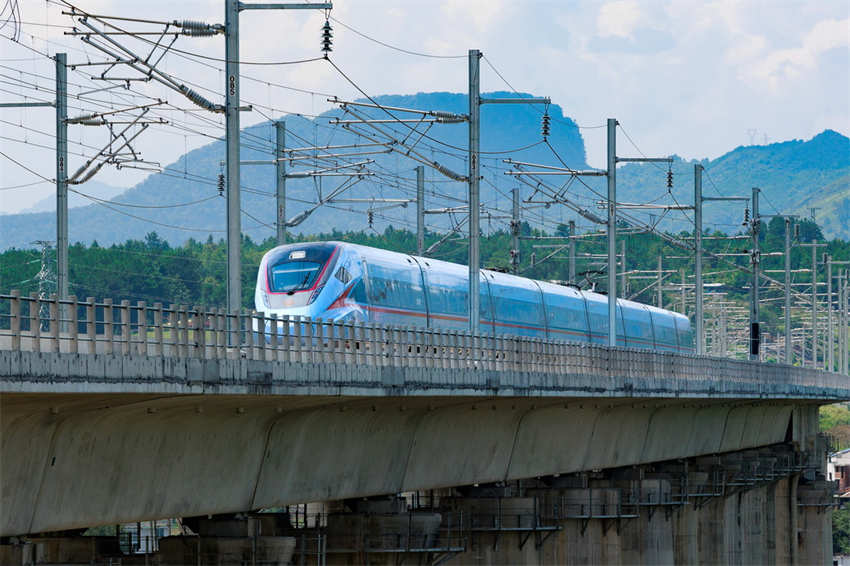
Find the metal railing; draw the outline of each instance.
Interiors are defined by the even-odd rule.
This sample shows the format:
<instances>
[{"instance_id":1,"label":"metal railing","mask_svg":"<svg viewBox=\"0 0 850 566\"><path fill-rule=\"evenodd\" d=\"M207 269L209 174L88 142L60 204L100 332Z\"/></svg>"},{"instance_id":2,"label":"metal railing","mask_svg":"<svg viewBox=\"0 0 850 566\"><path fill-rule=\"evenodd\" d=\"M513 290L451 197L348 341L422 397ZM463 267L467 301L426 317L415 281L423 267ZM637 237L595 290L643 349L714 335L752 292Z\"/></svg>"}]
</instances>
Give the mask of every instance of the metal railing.
<instances>
[{"instance_id":1,"label":"metal railing","mask_svg":"<svg viewBox=\"0 0 850 566\"><path fill-rule=\"evenodd\" d=\"M224 309L154 303L87 299L25 296L16 291L0 296L0 350L210 359L245 359L283 362L340 364L385 367L485 370L489 371L629 378L663 378L715 381L721 389L725 380L744 383L848 389L847 377L813 369L774 364L517 336L472 334L466 331L412 327L393 327L298 317L278 317L252 311L228 314Z\"/></svg>"}]
</instances>

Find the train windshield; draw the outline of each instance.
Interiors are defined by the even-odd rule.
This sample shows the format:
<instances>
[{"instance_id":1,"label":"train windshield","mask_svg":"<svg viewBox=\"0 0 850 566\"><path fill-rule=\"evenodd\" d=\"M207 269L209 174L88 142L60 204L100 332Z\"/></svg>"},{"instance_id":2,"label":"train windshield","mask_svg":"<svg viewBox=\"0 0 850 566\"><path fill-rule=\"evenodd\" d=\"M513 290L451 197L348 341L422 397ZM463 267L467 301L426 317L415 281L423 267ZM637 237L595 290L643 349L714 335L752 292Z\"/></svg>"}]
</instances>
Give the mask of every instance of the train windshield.
<instances>
[{"instance_id":1,"label":"train windshield","mask_svg":"<svg viewBox=\"0 0 850 566\"><path fill-rule=\"evenodd\" d=\"M325 266L333 255L334 247L325 245L309 245L303 247L286 249L282 250L276 257L270 259L268 270L268 282L270 291L276 293L289 293L306 290L313 288L324 271Z\"/></svg>"}]
</instances>

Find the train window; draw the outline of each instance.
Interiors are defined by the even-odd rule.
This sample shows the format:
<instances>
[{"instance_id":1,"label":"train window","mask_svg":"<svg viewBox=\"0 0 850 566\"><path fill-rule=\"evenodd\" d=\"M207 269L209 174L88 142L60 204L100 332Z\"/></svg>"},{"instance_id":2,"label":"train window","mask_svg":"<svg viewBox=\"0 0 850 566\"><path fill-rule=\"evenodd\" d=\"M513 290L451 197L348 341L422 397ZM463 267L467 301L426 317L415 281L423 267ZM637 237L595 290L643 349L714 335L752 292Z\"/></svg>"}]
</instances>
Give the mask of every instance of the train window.
<instances>
[{"instance_id":1,"label":"train window","mask_svg":"<svg viewBox=\"0 0 850 566\"><path fill-rule=\"evenodd\" d=\"M665 350L676 350L677 346L677 339L676 330L672 316L665 313L655 311L651 313L655 332L656 344L657 348Z\"/></svg>"},{"instance_id":2,"label":"train window","mask_svg":"<svg viewBox=\"0 0 850 566\"><path fill-rule=\"evenodd\" d=\"M370 302L375 305L392 307L423 312L425 311L425 303L424 292L421 282L421 273L418 266L393 266L369 262Z\"/></svg>"},{"instance_id":3,"label":"train window","mask_svg":"<svg viewBox=\"0 0 850 566\"><path fill-rule=\"evenodd\" d=\"M361 277L355 284L350 293L349 297L354 301L360 304L367 304L367 299L364 280Z\"/></svg>"},{"instance_id":4,"label":"train window","mask_svg":"<svg viewBox=\"0 0 850 566\"><path fill-rule=\"evenodd\" d=\"M584 298L545 292L546 312L548 319L548 325L551 337L560 339L588 341L588 328Z\"/></svg>"},{"instance_id":5,"label":"train window","mask_svg":"<svg viewBox=\"0 0 850 566\"><path fill-rule=\"evenodd\" d=\"M694 337L690 327L690 321L680 318L675 320L679 339L679 349L685 351L694 351Z\"/></svg>"},{"instance_id":6,"label":"train window","mask_svg":"<svg viewBox=\"0 0 850 566\"><path fill-rule=\"evenodd\" d=\"M511 285L506 285L490 282L490 291L495 324L502 327L499 331L507 334L528 335L534 336L545 333L545 326L543 318L542 299L540 291Z\"/></svg>"},{"instance_id":7,"label":"train window","mask_svg":"<svg viewBox=\"0 0 850 566\"><path fill-rule=\"evenodd\" d=\"M468 287L466 278L442 272L438 269L427 270L427 277L428 281L427 288L430 309L432 313L451 315L466 317L468 312Z\"/></svg>"},{"instance_id":8,"label":"train window","mask_svg":"<svg viewBox=\"0 0 850 566\"><path fill-rule=\"evenodd\" d=\"M608 334L609 323L608 316L608 307L607 302L588 299L587 304L591 333L591 340L596 343L606 343Z\"/></svg>"},{"instance_id":9,"label":"train window","mask_svg":"<svg viewBox=\"0 0 850 566\"><path fill-rule=\"evenodd\" d=\"M318 279L329 275L336 248L333 244L303 244L296 249L284 247L273 250L266 256L267 266L267 279L269 290L274 293L290 293L311 289L320 283ZM324 270L328 266L327 275Z\"/></svg>"},{"instance_id":10,"label":"train window","mask_svg":"<svg viewBox=\"0 0 850 566\"><path fill-rule=\"evenodd\" d=\"M341 266L335 273L335 277L344 284L347 284L351 279L351 273L347 270L345 266Z\"/></svg>"},{"instance_id":11,"label":"train window","mask_svg":"<svg viewBox=\"0 0 850 566\"><path fill-rule=\"evenodd\" d=\"M270 286L272 292L292 292L311 288L319 274L323 264L307 261L289 261L269 267L270 277Z\"/></svg>"},{"instance_id":12,"label":"train window","mask_svg":"<svg viewBox=\"0 0 850 566\"><path fill-rule=\"evenodd\" d=\"M654 339L651 322L650 315L642 306L634 305L627 305L622 308L627 341L629 346L641 348L654 348Z\"/></svg>"}]
</instances>

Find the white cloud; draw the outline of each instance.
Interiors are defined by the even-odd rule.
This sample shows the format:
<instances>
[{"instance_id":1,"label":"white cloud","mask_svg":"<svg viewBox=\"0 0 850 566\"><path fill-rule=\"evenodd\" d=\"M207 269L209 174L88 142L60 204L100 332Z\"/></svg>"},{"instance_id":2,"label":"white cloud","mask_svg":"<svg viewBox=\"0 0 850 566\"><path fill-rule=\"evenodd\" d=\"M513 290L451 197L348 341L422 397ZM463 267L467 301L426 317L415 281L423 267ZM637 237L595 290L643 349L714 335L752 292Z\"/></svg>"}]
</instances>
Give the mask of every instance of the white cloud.
<instances>
[{"instance_id":1,"label":"white cloud","mask_svg":"<svg viewBox=\"0 0 850 566\"><path fill-rule=\"evenodd\" d=\"M447 55L465 54L469 48L479 48L517 89L549 96L582 125L601 125L607 117L617 117L646 154L675 153L688 157L714 157L748 140L746 129L752 127L776 140L808 137L827 127L850 132L847 0L615 0L531 0L519 3L502 0L421 0L387 3L376 0L338 0L333 16L376 39L410 50ZM405 54L377 45L335 24L334 61L363 88L373 94L430 91L466 91L466 59L426 59ZM281 61L317 56L322 14L287 12L242 12L241 54L244 60ZM95 12L168 20L188 18L219 22L224 18L222 0L147 0L144 5L124 0L76 0L76 4ZM242 73L258 79L352 98L360 95L324 61L285 66L243 66ZM330 107L323 96L294 92L250 80L242 80L243 100L276 108L262 113L276 116L284 112L318 113ZM152 128L139 137L139 149L151 160L170 163L185 151L210 142L211 138L166 128ZM0 57L25 61L5 62L4 74L36 73L47 78L31 80L49 88L53 64L10 42L0 39ZM221 93L224 80L222 71L170 55L162 66L176 76ZM64 48L75 62L98 54L75 38L62 36L62 28L28 25L24 31L51 40L50 53ZM52 151L0 139L0 150L47 176L52 177ZM52 189L46 185L0 192L0 212L21 209L44 197ZM54 127L51 112L44 109L6 110L2 119L48 132ZM21 3L25 21L52 25L69 23L54 3ZM223 38L180 38L176 47L216 57L223 56ZM72 151L91 153L77 142L99 147L107 142L101 129L76 127L71 130ZM583 129L590 164L605 165L604 129ZM32 183L33 175L0 158L2 186ZM108 184L132 185L143 173L104 168L97 179ZM49 145L53 139L4 124L4 136ZM164 87L147 84L133 87L165 98L182 108L191 105ZM482 64L482 87L486 90L507 88L486 64ZM69 73L72 94L95 87L76 70ZM198 114L209 121L196 126L209 134L220 135L221 116ZM265 120L258 111L242 115L243 126ZM117 102L120 93L109 91L98 95ZM7 93L0 101L15 101L19 96ZM182 113L173 118L199 124ZM71 154L73 167L83 156ZM46 45L37 39L33 45L42 50ZM219 102L220 95L204 93ZM218 61L204 61L217 68Z\"/></svg>"},{"instance_id":2,"label":"white cloud","mask_svg":"<svg viewBox=\"0 0 850 566\"><path fill-rule=\"evenodd\" d=\"M759 61L754 68L754 76L759 79L767 81L771 88L775 90L781 87L786 80L800 78L805 71L815 67L821 54L832 49L843 47L850 48L850 18L841 20L830 19L817 22L805 36L798 47L775 50Z\"/></svg>"},{"instance_id":3,"label":"white cloud","mask_svg":"<svg viewBox=\"0 0 850 566\"><path fill-rule=\"evenodd\" d=\"M597 21L597 34L601 37L613 37L632 38L634 32L642 20L642 14L637 0L617 0L617 1L606 3L599 10Z\"/></svg>"}]
</instances>

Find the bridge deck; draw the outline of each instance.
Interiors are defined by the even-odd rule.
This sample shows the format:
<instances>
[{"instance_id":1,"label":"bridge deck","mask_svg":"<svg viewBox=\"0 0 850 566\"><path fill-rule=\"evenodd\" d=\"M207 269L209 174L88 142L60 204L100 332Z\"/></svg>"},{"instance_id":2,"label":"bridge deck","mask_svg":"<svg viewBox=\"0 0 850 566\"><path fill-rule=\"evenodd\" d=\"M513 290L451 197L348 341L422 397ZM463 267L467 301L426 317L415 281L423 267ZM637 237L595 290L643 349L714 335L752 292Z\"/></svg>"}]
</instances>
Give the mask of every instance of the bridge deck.
<instances>
[{"instance_id":1,"label":"bridge deck","mask_svg":"<svg viewBox=\"0 0 850 566\"><path fill-rule=\"evenodd\" d=\"M667 352L510 336L473 335L467 332L417 328L396 328L295 318L276 319L255 313L228 315L221 310L123 303L26 298L15 293L1 297L9 306L0 333L0 392L87 392L196 394L200 393L298 395L389 396L431 395L613 397L837 400L850 398L850 381L846 376L798 367Z\"/></svg>"}]
</instances>

